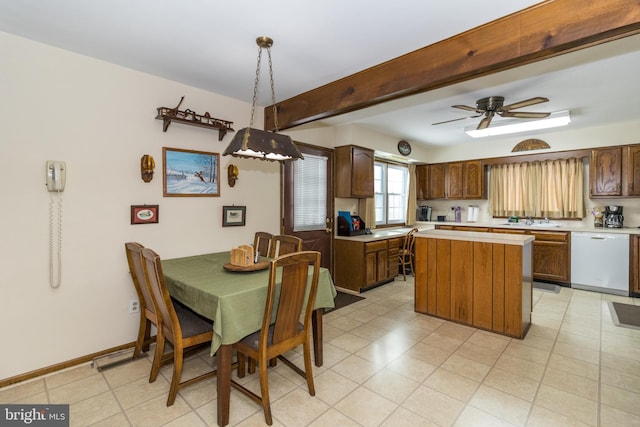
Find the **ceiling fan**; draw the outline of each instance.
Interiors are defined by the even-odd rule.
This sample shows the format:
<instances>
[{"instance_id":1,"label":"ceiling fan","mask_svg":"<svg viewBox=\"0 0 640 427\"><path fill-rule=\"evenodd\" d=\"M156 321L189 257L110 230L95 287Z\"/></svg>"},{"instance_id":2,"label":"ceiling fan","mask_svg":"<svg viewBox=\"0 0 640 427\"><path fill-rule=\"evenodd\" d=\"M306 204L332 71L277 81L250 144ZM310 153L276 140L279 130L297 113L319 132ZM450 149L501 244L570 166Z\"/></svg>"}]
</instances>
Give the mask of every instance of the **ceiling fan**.
<instances>
[{"instance_id":1,"label":"ceiling fan","mask_svg":"<svg viewBox=\"0 0 640 427\"><path fill-rule=\"evenodd\" d=\"M476 115L465 117L434 123L432 124L435 125L471 118L484 117L480 122L477 128L478 130L487 128L496 114L501 117L530 118L536 119L548 117L551 113L533 112L523 112L511 111L516 109L550 101L544 97L536 97L506 105L504 105L504 97L500 96L491 96L480 99L476 101L476 107L464 105L454 105L451 107L477 113Z\"/></svg>"}]
</instances>

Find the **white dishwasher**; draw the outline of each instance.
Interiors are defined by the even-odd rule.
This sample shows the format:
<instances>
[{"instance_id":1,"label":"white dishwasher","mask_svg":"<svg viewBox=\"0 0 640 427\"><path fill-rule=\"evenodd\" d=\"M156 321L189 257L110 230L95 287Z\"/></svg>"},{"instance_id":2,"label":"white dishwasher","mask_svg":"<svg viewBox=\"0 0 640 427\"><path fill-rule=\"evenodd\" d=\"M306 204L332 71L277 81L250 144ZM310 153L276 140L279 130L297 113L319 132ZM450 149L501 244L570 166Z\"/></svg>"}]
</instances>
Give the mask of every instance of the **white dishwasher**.
<instances>
[{"instance_id":1,"label":"white dishwasher","mask_svg":"<svg viewBox=\"0 0 640 427\"><path fill-rule=\"evenodd\" d=\"M571 232L571 282L573 288L584 289L619 295L629 296L629 254L630 250L628 234L595 232Z\"/></svg>"}]
</instances>

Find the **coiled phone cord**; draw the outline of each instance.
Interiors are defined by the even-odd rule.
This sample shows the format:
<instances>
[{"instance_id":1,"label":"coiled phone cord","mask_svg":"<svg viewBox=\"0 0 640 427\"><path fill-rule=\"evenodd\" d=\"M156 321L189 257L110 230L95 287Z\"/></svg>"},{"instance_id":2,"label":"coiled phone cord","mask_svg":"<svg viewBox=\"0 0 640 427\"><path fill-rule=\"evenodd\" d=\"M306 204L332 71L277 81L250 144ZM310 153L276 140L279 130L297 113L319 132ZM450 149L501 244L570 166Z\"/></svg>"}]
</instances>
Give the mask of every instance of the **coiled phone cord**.
<instances>
[{"instance_id":1,"label":"coiled phone cord","mask_svg":"<svg viewBox=\"0 0 640 427\"><path fill-rule=\"evenodd\" d=\"M57 233L54 233L54 222L56 222L54 218L54 199L53 194L51 194L49 206L49 272L50 286L55 289L59 287L61 283L61 260L62 238L62 197L59 191L58 193L57 204L57 220L56 227ZM57 279L55 276L54 259L57 253ZM54 253L54 249L56 237L57 237L57 252Z\"/></svg>"}]
</instances>

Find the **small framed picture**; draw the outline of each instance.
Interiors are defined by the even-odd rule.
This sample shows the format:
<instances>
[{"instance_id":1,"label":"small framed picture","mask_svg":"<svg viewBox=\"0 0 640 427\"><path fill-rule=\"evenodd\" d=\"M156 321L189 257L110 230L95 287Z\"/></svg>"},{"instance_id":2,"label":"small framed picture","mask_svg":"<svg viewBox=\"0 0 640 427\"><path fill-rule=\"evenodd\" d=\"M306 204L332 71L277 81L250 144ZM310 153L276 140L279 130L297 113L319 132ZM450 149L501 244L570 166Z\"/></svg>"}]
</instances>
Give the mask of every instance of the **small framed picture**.
<instances>
[{"instance_id":1,"label":"small framed picture","mask_svg":"<svg viewBox=\"0 0 640 427\"><path fill-rule=\"evenodd\" d=\"M168 197L215 197L220 196L219 178L220 174L219 167L220 162L218 153L163 147L163 196Z\"/></svg>"},{"instance_id":2,"label":"small framed picture","mask_svg":"<svg viewBox=\"0 0 640 427\"><path fill-rule=\"evenodd\" d=\"M246 206L223 206L223 220L222 227L233 226L245 226L246 212Z\"/></svg>"},{"instance_id":3,"label":"small framed picture","mask_svg":"<svg viewBox=\"0 0 640 427\"><path fill-rule=\"evenodd\" d=\"M136 224L159 223L159 205L131 205L131 224Z\"/></svg>"}]
</instances>

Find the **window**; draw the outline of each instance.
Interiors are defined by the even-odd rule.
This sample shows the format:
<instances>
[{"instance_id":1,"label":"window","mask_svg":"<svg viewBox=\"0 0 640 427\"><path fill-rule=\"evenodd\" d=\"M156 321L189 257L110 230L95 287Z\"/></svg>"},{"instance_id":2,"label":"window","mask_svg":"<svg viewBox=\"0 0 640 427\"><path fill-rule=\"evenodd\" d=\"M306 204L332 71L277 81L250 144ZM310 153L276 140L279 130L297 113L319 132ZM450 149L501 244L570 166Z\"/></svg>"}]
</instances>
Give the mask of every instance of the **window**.
<instances>
[{"instance_id":1,"label":"window","mask_svg":"<svg viewBox=\"0 0 640 427\"><path fill-rule=\"evenodd\" d=\"M405 223L407 206L408 180L408 168L404 166L381 162L376 161L374 165L375 218L376 218L376 225L401 224Z\"/></svg>"},{"instance_id":2,"label":"window","mask_svg":"<svg viewBox=\"0 0 640 427\"><path fill-rule=\"evenodd\" d=\"M492 166L490 170L490 207L492 216L499 217L512 216L527 216L533 218L549 218L566 219L583 218L585 214L583 195L583 163L581 159L552 160L539 162L506 164Z\"/></svg>"},{"instance_id":3,"label":"window","mask_svg":"<svg viewBox=\"0 0 640 427\"><path fill-rule=\"evenodd\" d=\"M326 228L326 215L325 217L327 198L327 179L326 175L327 165L327 158L308 154L304 154L304 161L298 161L294 162L294 215L293 228L294 232L302 231L323 230Z\"/></svg>"}]
</instances>

